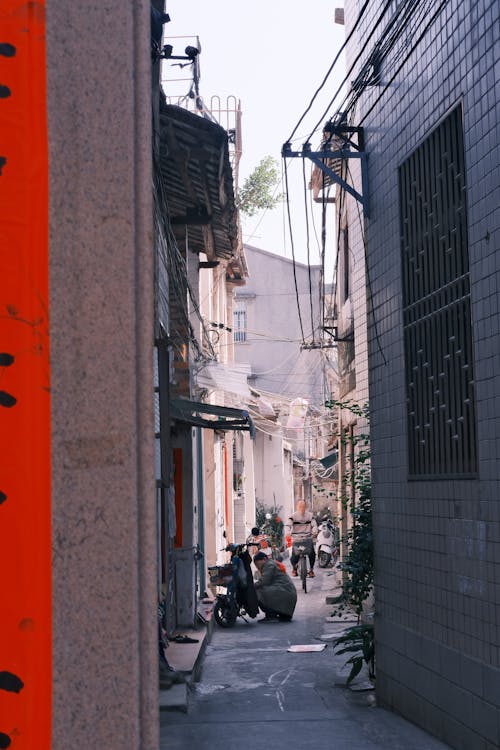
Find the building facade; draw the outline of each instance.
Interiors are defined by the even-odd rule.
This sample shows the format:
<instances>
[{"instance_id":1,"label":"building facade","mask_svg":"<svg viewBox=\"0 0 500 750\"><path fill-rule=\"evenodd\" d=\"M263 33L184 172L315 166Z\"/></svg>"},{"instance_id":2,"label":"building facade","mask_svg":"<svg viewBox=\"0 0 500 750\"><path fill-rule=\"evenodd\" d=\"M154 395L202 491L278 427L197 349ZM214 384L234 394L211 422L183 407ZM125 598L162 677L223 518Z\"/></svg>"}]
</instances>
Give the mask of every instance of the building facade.
<instances>
[{"instance_id":1,"label":"building facade","mask_svg":"<svg viewBox=\"0 0 500 750\"><path fill-rule=\"evenodd\" d=\"M157 243L157 306L160 329L165 296L163 289L168 289L168 329L157 334L158 366L157 410L157 475L161 512L161 597L165 597L167 634L173 634L178 627L192 627L196 621L198 600L206 587L205 568L233 535L233 431L248 431L250 422L239 409L238 394L231 394L227 379L232 358L231 319L233 289L244 282L245 266L240 233L227 131L204 111L192 111L169 103L163 92L160 97L158 166L156 172L160 225L164 227L164 241ZM167 360L162 368L161 357L166 346ZM211 522L207 531L206 520L216 518L214 528ZM162 411L166 392L168 402Z\"/></svg>"},{"instance_id":2,"label":"building facade","mask_svg":"<svg viewBox=\"0 0 500 750\"><path fill-rule=\"evenodd\" d=\"M498 96L499 4L488 0L466 5L453 1L436 3L371 4L361 20L359 3L346 2L346 34L352 33L346 61L356 81L340 120L363 129L368 175L365 211L350 197L351 214L364 216L356 237L348 228L353 257L366 264L366 295L360 306L366 307L373 480L375 563L377 682L378 699L457 748L484 750L500 746L499 555L500 543L498 494L500 483L497 434L499 393L498 296L500 208ZM362 191L361 181L354 171L351 180Z\"/></svg>"},{"instance_id":3,"label":"building facade","mask_svg":"<svg viewBox=\"0 0 500 750\"><path fill-rule=\"evenodd\" d=\"M330 395L329 376L332 366L330 358L320 346L323 320L321 304L321 267L307 265L249 245L244 246L249 275L245 286L237 289L234 297L233 328L235 362L249 366L248 384L252 395L248 405L257 429L254 457L256 502L288 514L300 498L313 507L316 495L315 488L331 480L332 470L325 473L319 461L327 452L332 427L331 412L323 407Z\"/></svg>"},{"instance_id":4,"label":"building facade","mask_svg":"<svg viewBox=\"0 0 500 750\"><path fill-rule=\"evenodd\" d=\"M245 244L245 251L249 276L244 288L236 290L234 305L234 329L235 361L245 363L251 363L252 368L249 380L256 390L282 394L291 399L307 394L307 398L316 406L324 401L324 380L320 355L317 351L301 351L301 344L319 340L321 318L319 305L321 268L317 266L308 266L277 254ZM295 277L297 282L297 300L295 290Z\"/></svg>"}]
</instances>

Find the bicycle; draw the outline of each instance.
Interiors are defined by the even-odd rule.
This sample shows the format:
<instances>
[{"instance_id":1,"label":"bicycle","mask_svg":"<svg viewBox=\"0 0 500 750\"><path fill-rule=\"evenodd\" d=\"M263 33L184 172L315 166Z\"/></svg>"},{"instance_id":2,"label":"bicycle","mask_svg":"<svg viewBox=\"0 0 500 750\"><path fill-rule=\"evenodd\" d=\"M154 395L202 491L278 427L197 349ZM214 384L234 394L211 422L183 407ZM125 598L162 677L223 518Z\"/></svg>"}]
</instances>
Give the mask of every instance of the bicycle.
<instances>
[{"instance_id":1,"label":"bicycle","mask_svg":"<svg viewBox=\"0 0 500 750\"><path fill-rule=\"evenodd\" d=\"M293 546L295 552L300 557L297 566L299 576L301 580L304 593L307 593L308 562L308 558L310 551L310 547L304 542L296 542Z\"/></svg>"}]
</instances>

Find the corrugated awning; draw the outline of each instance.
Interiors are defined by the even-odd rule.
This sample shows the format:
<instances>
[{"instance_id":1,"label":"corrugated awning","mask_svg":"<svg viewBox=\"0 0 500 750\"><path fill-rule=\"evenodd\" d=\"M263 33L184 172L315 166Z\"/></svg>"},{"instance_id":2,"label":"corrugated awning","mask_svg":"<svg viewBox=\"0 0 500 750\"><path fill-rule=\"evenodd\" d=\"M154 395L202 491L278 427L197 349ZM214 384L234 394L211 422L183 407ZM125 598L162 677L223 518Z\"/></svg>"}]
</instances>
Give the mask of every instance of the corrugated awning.
<instances>
[{"instance_id":1,"label":"corrugated awning","mask_svg":"<svg viewBox=\"0 0 500 750\"><path fill-rule=\"evenodd\" d=\"M318 460L323 466L323 467L327 469L333 467L337 463L338 459L338 450L334 450L333 452L322 458Z\"/></svg>"},{"instance_id":2,"label":"corrugated awning","mask_svg":"<svg viewBox=\"0 0 500 750\"><path fill-rule=\"evenodd\" d=\"M253 422L248 412L241 409L220 406L204 403L191 401L186 399L171 399L171 417L176 420L182 422L195 426L216 430L220 429L225 430L242 430L249 431L253 439L255 436L255 430Z\"/></svg>"},{"instance_id":3,"label":"corrugated awning","mask_svg":"<svg viewBox=\"0 0 500 750\"><path fill-rule=\"evenodd\" d=\"M160 166L171 222L179 240L185 241L187 226L190 251L197 253L205 253L209 260L217 258L237 258L240 251L238 220L234 191L233 177L228 148L228 133L219 125L181 107L167 104L162 98L160 105Z\"/></svg>"}]
</instances>

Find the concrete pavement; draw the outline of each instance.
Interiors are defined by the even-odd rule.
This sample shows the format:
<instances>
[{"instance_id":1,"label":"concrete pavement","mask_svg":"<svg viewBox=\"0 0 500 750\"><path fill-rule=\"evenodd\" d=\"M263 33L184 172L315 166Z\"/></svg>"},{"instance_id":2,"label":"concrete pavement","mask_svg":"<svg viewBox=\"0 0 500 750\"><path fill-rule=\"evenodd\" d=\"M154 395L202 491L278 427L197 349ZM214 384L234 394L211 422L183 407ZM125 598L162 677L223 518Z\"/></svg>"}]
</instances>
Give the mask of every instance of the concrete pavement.
<instances>
[{"instance_id":1,"label":"concrete pavement","mask_svg":"<svg viewBox=\"0 0 500 750\"><path fill-rule=\"evenodd\" d=\"M310 591L304 595L297 580L298 603L292 623L263 623L239 621L233 629L225 630L217 627L206 650L200 682L191 684L187 713L169 712L161 714L161 750L179 750L191 747L201 750L210 750L231 743L287 750L291 747L303 750L322 746L342 750L442 750L448 747L398 716L376 706L373 690L362 673L351 691L344 686L348 672L344 665L345 657L333 656L331 638L350 623L326 622L333 606L324 604L326 596L332 594L334 577L318 569L316 578L310 581ZM320 653L289 653L288 645L322 643L322 636L328 647Z\"/></svg>"}]
</instances>

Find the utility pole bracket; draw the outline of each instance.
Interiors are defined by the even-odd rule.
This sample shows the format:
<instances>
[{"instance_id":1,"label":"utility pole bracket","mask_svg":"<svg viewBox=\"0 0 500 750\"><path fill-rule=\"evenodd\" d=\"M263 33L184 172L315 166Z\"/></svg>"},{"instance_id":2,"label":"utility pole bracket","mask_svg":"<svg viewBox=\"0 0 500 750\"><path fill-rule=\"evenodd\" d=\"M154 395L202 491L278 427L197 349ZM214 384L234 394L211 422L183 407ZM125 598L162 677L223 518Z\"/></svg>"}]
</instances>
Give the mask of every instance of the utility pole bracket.
<instances>
[{"instance_id":1,"label":"utility pole bracket","mask_svg":"<svg viewBox=\"0 0 500 750\"><path fill-rule=\"evenodd\" d=\"M335 342L354 342L354 334L349 334L345 336L341 337L338 336L338 326L323 326L323 331L329 335L333 340Z\"/></svg>"},{"instance_id":2,"label":"utility pole bracket","mask_svg":"<svg viewBox=\"0 0 500 750\"><path fill-rule=\"evenodd\" d=\"M328 122L323 131L330 134L320 150L313 151L309 142L303 144L302 150L293 151L290 142L285 143L282 148L282 158L297 158L308 159L312 162L327 176L358 201L362 205L365 217L369 218L368 181L368 172L367 155L364 149L363 128L359 127L350 127L342 124L336 126ZM346 161L350 159L359 159L361 163L362 192L360 193L332 168L328 163L334 160ZM334 137L337 142L342 141L342 146L334 150L331 146L331 142ZM352 139L351 134L357 135L357 143Z\"/></svg>"}]
</instances>

